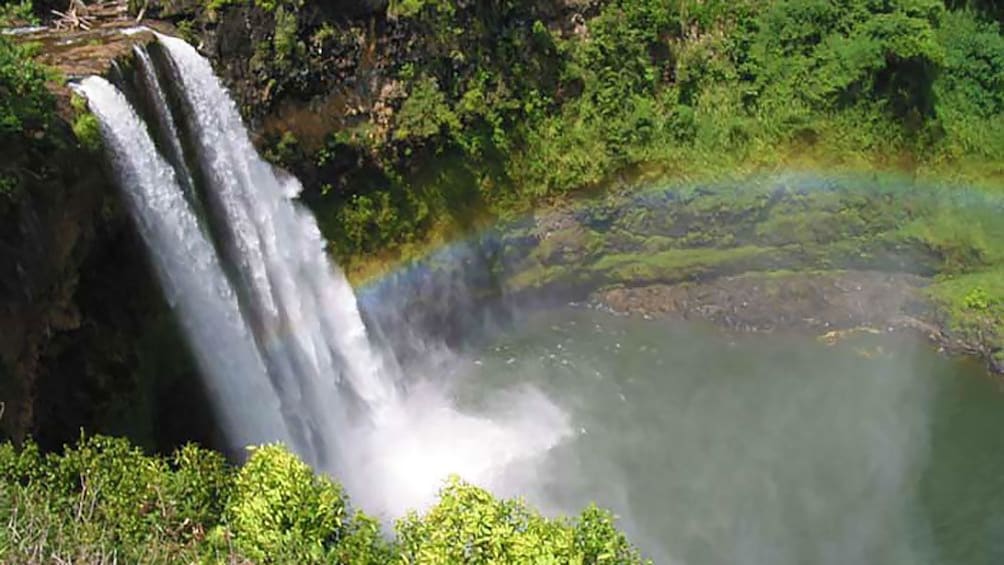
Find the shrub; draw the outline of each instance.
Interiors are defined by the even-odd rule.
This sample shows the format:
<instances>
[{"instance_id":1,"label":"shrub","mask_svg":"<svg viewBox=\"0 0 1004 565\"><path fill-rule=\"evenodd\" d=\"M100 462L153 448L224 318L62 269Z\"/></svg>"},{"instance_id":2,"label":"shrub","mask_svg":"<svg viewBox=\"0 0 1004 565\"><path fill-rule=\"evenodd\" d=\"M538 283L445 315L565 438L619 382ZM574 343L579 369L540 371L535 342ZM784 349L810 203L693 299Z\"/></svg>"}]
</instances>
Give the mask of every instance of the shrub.
<instances>
[{"instance_id":1,"label":"shrub","mask_svg":"<svg viewBox=\"0 0 1004 565\"><path fill-rule=\"evenodd\" d=\"M439 88L435 78L426 77L416 82L396 117L396 124L397 128L394 134L396 139L418 138L429 138L439 134L449 127L459 127L456 116L448 105L444 94Z\"/></svg>"},{"instance_id":2,"label":"shrub","mask_svg":"<svg viewBox=\"0 0 1004 565\"><path fill-rule=\"evenodd\" d=\"M969 12L953 12L946 16L939 34L945 49L944 69L933 86L939 102L937 111L940 122L946 130L945 151L955 157L972 154L990 156L1004 153L1004 37L994 23L980 21Z\"/></svg>"},{"instance_id":3,"label":"shrub","mask_svg":"<svg viewBox=\"0 0 1004 565\"><path fill-rule=\"evenodd\" d=\"M96 117L88 110L86 99L75 94L71 100L71 104L76 114L72 126L74 134L82 147L86 150L94 152L99 151L102 146L102 140L99 122Z\"/></svg>"},{"instance_id":4,"label":"shrub","mask_svg":"<svg viewBox=\"0 0 1004 565\"><path fill-rule=\"evenodd\" d=\"M0 161L0 205L7 199L16 199L26 190L27 180L43 176L51 156L43 153L54 145L49 131L54 120L55 100L46 87L46 81L50 78L51 72L33 60L35 49L32 45L19 45L6 36L0 34L0 153L3 157ZM0 15L0 27L5 16Z\"/></svg>"},{"instance_id":5,"label":"shrub","mask_svg":"<svg viewBox=\"0 0 1004 565\"><path fill-rule=\"evenodd\" d=\"M271 445L252 449L252 455L236 477L233 494L225 510L226 520L235 544L241 552L257 562L281 562L285 557L299 556L313 562L322 562L345 536L345 527L348 521L345 498L340 488L326 478L315 476L308 466L282 447Z\"/></svg>"},{"instance_id":6,"label":"shrub","mask_svg":"<svg viewBox=\"0 0 1004 565\"><path fill-rule=\"evenodd\" d=\"M453 12L454 8L452 4L449 0L390 0L387 9L388 14L393 17L409 18L416 17L428 7L435 11L441 11L449 13Z\"/></svg>"},{"instance_id":7,"label":"shrub","mask_svg":"<svg viewBox=\"0 0 1004 565\"><path fill-rule=\"evenodd\" d=\"M7 37L0 35L0 138L26 133L46 127L53 116L54 101L45 84L50 75L47 70L33 61L33 53L32 48L16 44Z\"/></svg>"},{"instance_id":8,"label":"shrub","mask_svg":"<svg viewBox=\"0 0 1004 565\"><path fill-rule=\"evenodd\" d=\"M7 2L0 6L0 26L13 25L35 24L39 22L33 11L33 4L31 0L18 0Z\"/></svg>"},{"instance_id":9,"label":"shrub","mask_svg":"<svg viewBox=\"0 0 1004 565\"><path fill-rule=\"evenodd\" d=\"M413 513L397 523L400 558L404 563L441 564L464 563L470 565L502 563L580 563L585 564L608 563L625 564L642 563L642 559L621 534L613 528L611 515L594 507L586 510L574 523L560 519L548 520L528 508L519 500L499 500L486 491L453 478L440 493L440 502L423 516Z\"/></svg>"},{"instance_id":10,"label":"shrub","mask_svg":"<svg viewBox=\"0 0 1004 565\"><path fill-rule=\"evenodd\" d=\"M275 30L272 43L276 58L280 65L280 69L285 68L303 51L303 45L298 38L298 18L296 10L287 8L280 5L275 11Z\"/></svg>"},{"instance_id":11,"label":"shrub","mask_svg":"<svg viewBox=\"0 0 1004 565\"><path fill-rule=\"evenodd\" d=\"M86 514L87 520L103 524L109 541L126 548L140 546L161 527L177 525L171 520L169 509L173 502L165 496L167 464L162 460L148 457L124 439L96 436L83 440L60 457L49 457L46 480L64 496L56 503L63 506L64 511L77 510Z\"/></svg>"},{"instance_id":12,"label":"shrub","mask_svg":"<svg viewBox=\"0 0 1004 565\"><path fill-rule=\"evenodd\" d=\"M225 503L229 500L234 487L231 469L221 454L200 448L188 443L171 456L171 467L173 471L166 482L166 491L170 505L170 517L180 527L176 532L184 541L197 540L209 530L219 525L222 519Z\"/></svg>"},{"instance_id":13,"label":"shrub","mask_svg":"<svg viewBox=\"0 0 1004 565\"><path fill-rule=\"evenodd\" d=\"M966 308L972 310L986 310L990 308L991 302L991 298L987 291L981 287L975 287L966 294L963 299L963 303Z\"/></svg>"},{"instance_id":14,"label":"shrub","mask_svg":"<svg viewBox=\"0 0 1004 565\"><path fill-rule=\"evenodd\" d=\"M441 501L424 516L412 514L398 522L398 542L388 544L377 521L361 513L352 513L342 489L330 480L314 474L307 465L280 445L269 445L253 449L248 462L238 470L228 465L221 455L189 444L169 457L147 456L123 439L96 436L82 439L62 454L42 455L32 442L17 450L9 443L0 444L0 556L4 562L184 562L331 563L355 565L485 563L641 563L639 556L615 528L610 514L590 507L575 521L545 519L519 501L498 500L482 489L453 480L442 490Z\"/></svg>"}]
</instances>

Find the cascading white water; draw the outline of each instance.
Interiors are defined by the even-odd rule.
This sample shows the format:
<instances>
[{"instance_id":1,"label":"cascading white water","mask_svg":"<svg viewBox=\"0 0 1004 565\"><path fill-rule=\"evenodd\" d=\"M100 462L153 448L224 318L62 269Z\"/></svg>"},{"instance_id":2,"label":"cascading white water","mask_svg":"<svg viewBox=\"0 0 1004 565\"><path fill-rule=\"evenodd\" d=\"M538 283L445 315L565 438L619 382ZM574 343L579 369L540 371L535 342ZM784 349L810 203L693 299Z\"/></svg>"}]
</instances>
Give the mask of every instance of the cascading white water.
<instances>
[{"instance_id":1,"label":"cascading white water","mask_svg":"<svg viewBox=\"0 0 1004 565\"><path fill-rule=\"evenodd\" d=\"M155 267L168 301L177 310L202 372L213 377L207 381L210 394L223 419L233 447L240 448L250 443L266 441L290 441L285 425L278 412L278 403L272 393L262 360L253 345L250 332L239 309L235 293L224 275L216 254L179 186L172 169L158 154L146 127L121 93L103 78L89 77L76 87L88 98L91 110L98 117L104 138L113 158L113 165L144 240L151 253Z\"/></svg>"},{"instance_id":2,"label":"cascading white water","mask_svg":"<svg viewBox=\"0 0 1004 565\"><path fill-rule=\"evenodd\" d=\"M314 220L291 200L301 189L295 177L280 178L272 167L260 158L251 144L236 106L215 76L209 62L182 40L160 35L160 40L177 69L203 171L212 188L210 198L227 230L230 260L237 266L262 351L283 393L284 411L299 422L300 440L311 446L310 462L328 467L336 464L325 444L342 441L348 410L337 387L339 379L346 379L371 417L379 417L396 393L392 379L384 372L383 361L372 350L350 286L341 272L329 262L324 252L324 243Z\"/></svg>"},{"instance_id":3,"label":"cascading white water","mask_svg":"<svg viewBox=\"0 0 1004 565\"><path fill-rule=\"evenodd\" d=\"M255 443L277 438L285 440L309 463L340 478L362 507L387 519L427 505L450 473L509 495L518 492L509 469L516 461L522 466L560 441L569 430L563 413L540 394L529 390L511 394L488 418L460 414L449 401L449 391L420 375L404 375L393 360L385 357L371 344L350 283L326 255L324 242L313 217L292 200L302 189L298 181L265 163L254 149L235 105L205 59L183 40L158 35L175 79L161 84L149 57L140 58L145 85L158 91L151 94L162 130L177 138L166 149L183 161L182 140L161 87L173 88L186 107L173 113L186 121L189 145L200 161L191 168L202 182L217 249L201 231L170 166L158 155L146 129L123 97L101 79L88 79L80 89L90 98L117 160L137 164L121 179L128 194L151 189L171 205L136 209L139 222L159 224L164 232L183 234L183 238L148 237L151 253L172 258L161 271L168 283L193 246L198 248L198 271L210 270L213 278L197 289L198 277L169 292L175 297L190 340L206 359L203 372L214 388L225 392L215 398L224 412L236 404L238 412L263 410L254 433L243 433L238 419L227 420L236 442ZM211 364L215 356L229 356L229 348L212 344L237 341L254 362L254 370ZM208 319L213 308L231 313L219 320ZM223 272L230 273L237 295L227 285ZM254 390L241 390L246 378L256 383ZM114 136L143 137L142 143L118 139ZM246 320L252 331L233 322ZM201 312L204 301L218 301ZM261 433L260 425L276 433Z\"/></svg>"},{"instance_id":4,"label":"cascading white water","mask_svg":"<svg viewBox=\"0 0 1004 565\"><path fill-rule=\"evenodd\" d=\"M187 191L194 191L194 184L191 173L186 164L178 130L156 72L154 64L145 48L137 45L133 51L139 63L142 79L148 96L152 99L157 119L164 130L168 150L170 151L170 162L176 165L176 173Z\"/></svg>"}]
</instances>

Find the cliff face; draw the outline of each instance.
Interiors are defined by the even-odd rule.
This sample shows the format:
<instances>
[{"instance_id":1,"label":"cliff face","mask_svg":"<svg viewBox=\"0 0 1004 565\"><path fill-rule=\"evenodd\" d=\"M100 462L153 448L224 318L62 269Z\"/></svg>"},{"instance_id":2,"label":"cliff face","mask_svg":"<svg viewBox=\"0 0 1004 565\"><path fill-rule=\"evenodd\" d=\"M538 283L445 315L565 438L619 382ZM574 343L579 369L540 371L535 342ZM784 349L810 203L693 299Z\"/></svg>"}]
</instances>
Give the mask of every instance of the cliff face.
<instances>
[{"instance_id":1,"label":"cliff face","mask_svg":"<svg viewBox=\"0 0 1004 565\"><path fill-rule=\"evenodd\" d=\"M65 138L71 146L54 154L37 156L38 160L51 161L38 167L49 174L31 180L28 190L15 202L7 201L3 211L2 256L0 263L0 286L4 299L4 307L0 315L0 352L4 363L3 397L6 403L5 416L0 422L5 433L20 438L33 427L36 417L35 403L38 383L44 370L44 357L50 353L53 340L60 334L80 330L82 323L82 313L76 298L81 267L95 246L99 229L115 231L110 222L100 222L102 210L115 208L103 170L88 166L83 153L75 150L73 136L65 123L62 131L49 133Z\"/></svg>"},{"instance_id":2,"label":"cliff face","mask_svg":"<svg viewBox=\"0 0 1004 565\"><path fill-rule=\"evenodd\" d=\"M230 2L215 11L198 1L152 1L146 14L172 22L182 35L211 59L256 135L255 141L266 157L294 173L305 185L302 200L316 212L323 232L343 261L380 252L428 234L440 219L451 216L454 229L477 215L481 202L469 187L507 183L500 155L515 107L531 106L538 92L571 97L581 86L572 78L564 85L555 40L588 34L584 23L606 3L602 0L547 0L539 2L421 1L397 2ZM460 154L446 131L461 124L474 132L463 140L472 154ZM435 201L438 196L416 197L419 193L444 193L454 191L455 202L447 206ZM446 107L469 95L470 117ZM412 221L369 222L371 208L374 216L411 217ZM498 111L489 119L474 115L496 105ZM412 102L407 119L403 118L408 101Z\"/></svg>"},{"instance_id":3,"label":"cliff face","mask_svg":"<svg viewBox=\"0 0 1004 565\"><path fill-rule=\"evenodd\" d=\"M211 443L213 426L207 415L196 375L186 349L146 259L146 253L122 201L104 155L77 140L71 125L76 118L67 87L53 84L59 115L37 151L29 151L24 164L23 191L0 199L0 436L21 440L30 434L47 450L77 439L81 430L128 434L147 447L166 449L189 438ZM29 38L42 44L40 58L71 79L90 74L108 74L113 60L128 64L133 44L151 41L152 34L124 35L117 29L104 29L90 33L43 35ZM196 406L185 418L173 417L170 412L184 405Z\"/></svg>"},{"instance_id":4,"label":"cliff face","mask_svg":"<svg viewBox=\"0 0 1004 565\"><path fill-rule=\"evenodd\" d=\"M213 444L215 431L190 356L161 293L103 154L87 148L75 137L71 90L64 84L53 84L59 115L58 129L46 133L54 141L26 167L33 175L19 198L0 200L0 436L21 440L30 434L47 450L76 439L80 431L128 434L147 448L168 449L178 442L194 439ZM147 3L143 25L186 38L213 60L263 147L268 147L288 132L306 145L321 146L330 133L364 121L380 124L397 96L393 70L409 60L421 59L423 46L415 42L416 31L388 18L386 1L310 3L291 15L280 10L266 10L252 2L229 5L218 13L207 9L203 0L154 0ZM45 32L22 38L42 46L38 59L71 81L91 74L114 75L113 67L129 70L133 44L151 42L152 33L121 32L135 23L124 21L88 32ZM366 155L347 152L324 168L305 162L292 167L313 193L324 183L349 184L367 173ZM172 414L184 408L184 419ZM288 52L280 43L292 41Z\"/></svg>"},{"instance_id":5,"label":"cliff face","mask_svg":"<svg viewBox=\"0 0 1004 565\"><path fill-rule=\"evenodd\" d=\"M178 25L180 35L197 46L202 53L210 58L235 97L244 115L259 133L271 133L292 115L310 112L315 124L301 124L306 138L306 128L328 132L363 106L370 107L386 78L386 70L399 53L399 45L408 42L386 18L386 3L378 1L309 3L289 14L282 9L266 10L251 2L228 5L219 12L209 10L201 0L155 1L148 6L147 16L166 20Z\"/></svg>"}]
</instances>

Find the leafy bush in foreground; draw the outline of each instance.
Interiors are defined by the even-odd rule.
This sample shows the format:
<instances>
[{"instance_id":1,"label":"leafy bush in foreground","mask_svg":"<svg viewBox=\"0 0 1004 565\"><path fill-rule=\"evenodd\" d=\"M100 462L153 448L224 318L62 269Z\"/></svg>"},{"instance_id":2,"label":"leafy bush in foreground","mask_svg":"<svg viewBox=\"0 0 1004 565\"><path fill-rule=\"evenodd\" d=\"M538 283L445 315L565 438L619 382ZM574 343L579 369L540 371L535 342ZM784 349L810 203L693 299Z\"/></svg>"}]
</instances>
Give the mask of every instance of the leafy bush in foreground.
<instances>
[{"instance_id":1,"label":"leafy bush in foreground","mask_svg":"<svg viewBox=\"0 0 1004 565\"><path fill-rule=\"evenodd\" d=\"M575 520L545 518L518 501L497 499L481 489L452 478L441 493L440 502L423 515L412 513L397 523L397 540L388 542L376 520L352 509L341 487L325 477L314 475L307 465L280 445L253 448L248 463L239 468L228 465L220 454L189 445L168 457L147 456L124 439L97 436L84 439L61 454L42 454L33 443L17 449L8 443L0 445L0 563L62 562L229 563L445 564L520 563L630 564L643 562L621 533L615 529L611 514L591 506Z\"/></svg>"},{"instance_id":2,"label":"leafy bush in foreground","mask_svg":"<svg viewBox=\"0 0 1004 565\"><path fill-rule=\"evenodd\" d=\"M400 559L406 563L452 564L541 563L640 563L637 553L615 528L610 514L593 506L584 511L575 523L559 520L547 520L517 500L497 500L488 492L453 479L440 494L440 503L424 516L411 514L398 523Z\"/></svg>"}]
</instances>

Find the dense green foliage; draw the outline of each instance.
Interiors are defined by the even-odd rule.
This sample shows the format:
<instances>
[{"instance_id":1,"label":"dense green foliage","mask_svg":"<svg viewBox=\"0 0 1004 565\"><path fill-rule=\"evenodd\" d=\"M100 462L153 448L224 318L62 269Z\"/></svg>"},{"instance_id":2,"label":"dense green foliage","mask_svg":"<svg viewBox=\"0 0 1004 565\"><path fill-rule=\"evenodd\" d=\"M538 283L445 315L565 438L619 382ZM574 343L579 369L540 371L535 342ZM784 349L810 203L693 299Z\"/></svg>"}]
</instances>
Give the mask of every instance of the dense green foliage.
<instances>
[{"instance_id":1,"label":"dense green foliage","mask_svg":"<svg viewBox=\"0 0 1004 565\"><path fill-rule=\"evenodd\" d=\"M42 455L32 443L19 450L8 444L0 444L0 563L73 561L77 562L206 563L221 562L370 564L535 563L626 564L642 561L615 527L610 514L590 507L575 521L545 519L518 501L499 500L479 488L452 479L442 490L439 503L423 515L411 514L397 523L397 540L386 540L377 521L351 509L342 489L327 478L315 475L305 464L280 446L265 446L252 450L248 462L239 468L229 466L219 454L188 445L167 458L147 456L124 440L91 436L60 454Z\"/></svg>"},{"instance_id":2,"label":"dense green foliage","mask_svg":"<svg viewBox=\"0 0 1004 565\"><path fill-rule=\"evenodd\" d=\"M8 36L0 35L0 156L0 207L22 195L30 186L45 182L57 174L48 162L56 151L67 149L67 136L59 130L55 99L47 83L58 82L59 78L53 70L42 65L34 59L39 46L28 43L18 43ZM89 113L83 99L74 100L73 108L76 116L72 129L81 145L87 150L94 151L100 147L100 135L96 119ZM0 26L38 23L32 12L32 2L26 0L3 5L0 10Z\"/></svg>"},{"instance_id":3,"label":"dense green foliage","mask_svg":"<svg viewBox=\"0 0 1004 565\"><path fill-rule=\"evenodd\" d=\"M0 3L0 25L11 24L17 25L24 24L32 24L37 23L37 19L33 11L33 3L29 0L19 0L17 1L9 1Z\"/></svg>"},{"instance_id":4,"label":"dense green foliage","mask_svg":"<svg viewBox=\"0 0 1004 565\"><path fill-rule=\"evenodd\" d=\"M0 156L0 199L11 198L20 193L26 181L24 176L32 174L36 167L35 161L38 153L43 152L51 145L47 132L52 126L54 115L54 100L46 86L50 73L32 60L33 51L31 46L18 45L6 36L0 35ZM8 14L4 14L0 19L0 27L7 20Z\"/></svg>"},{"instance_id":5,"label":"dense green foliage","mask_svg":"<svg viewBox=\"0 0 1004 565\"><path fill-rule=\"evenodd\" d=\"M74 95L71 99L71 105L75 113L75 117L72 126L73 133L84 149L94 152L99 150L102 146L102 141L99 123L96 117L88 109L86 99L80 96Z\"/></svg>"},{"instance_id":6,"label":"dense green foliage","mask_svg":"<svg viewBox=\"0 0 1004 565\"><path fill-rule=\"evenodd\" d=\"M944 128L946 140L945 151L951 157L960 157L969 154L982 155L999 161L1004 152L1004 136L1000 133L1004 122L1004 41L1001 37L999 24L979 21L966 13L950 13L945 16L941 30L941 42L945 45L942 76L936 81L934 94L939 101L939 123Z\"/></svg>"},{"instance_id":7,"label":"dense green foliage","mask_svg":"<svg viewBox=\"0 0 1004 565\"><path fill-rule=\"evenodd\" d=\"M400 557L403 563L426 563L440 565L462 563L474 565L504 563L555 563L584 564L603 563L620 564L641 563L638 554L615 528L610 514L593 506L584 511L574 524L544 519L517 500L499 501L487 492L453 480L442 490L440 503L423 516L412 514L398 523Z\"/></svg>"},{"instance_id":8,"label":"dense green foliage","mask_svg":"<svg viewBox=\"0 0 1004 565\"><path fill-rule=\"evenodd\" d=\"M907 166L923 170L965 170L967 175L999 177L1004 141L1004 108L1001 104L1004 43L993 3L977 4L931 0L840 0L702 1L612 0L571 20L554 4L518 0L496 3L401 0L389 4L388 13L415 40L392 64L402 90L387 128L371 120L332 132L326 145L286 152L280 160L309 179L330 165L331 155L368 155L377 174L340 186L308 186L307 199L318 212L326 235L344 258L410 243L445 223L472 216L471 209L505 217L577 188L592 186L638 167L672 173L697 174L739 167L769 166L806 159L826 165ZM303 39L323 32L309 27L298 31ZM289 48L272 49L279 58Z\"/></svg>"}]
</instances>

